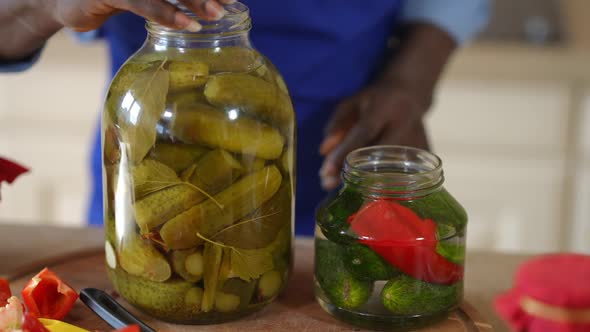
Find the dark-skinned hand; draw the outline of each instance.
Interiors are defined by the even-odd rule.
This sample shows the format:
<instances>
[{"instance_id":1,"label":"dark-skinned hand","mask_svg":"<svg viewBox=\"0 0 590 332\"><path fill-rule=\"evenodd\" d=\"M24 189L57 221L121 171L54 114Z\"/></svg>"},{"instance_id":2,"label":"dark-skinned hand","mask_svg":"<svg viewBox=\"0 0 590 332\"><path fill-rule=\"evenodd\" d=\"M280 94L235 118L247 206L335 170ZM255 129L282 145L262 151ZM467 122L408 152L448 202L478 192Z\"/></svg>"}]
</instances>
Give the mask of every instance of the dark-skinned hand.
<instances>
[{"instance_id":1,"label":"dark-skinned hand","mask_svg":"<svg viewBox=\"0 0 590 332\"><path fill-rule=\"evenodd\" d=\"M357 94L341 102L326 129L326 136L320 147L320 152L325 158L320 174L323 189L332 190L338 185L340 180L339 176L341 167L347 154L355 149L372 145L404 145L428 149L428 143L425 130L421 119L430 106L430 98L424 96L414 88L407 86L400 82L384 81L372 85Z\"/></svg>"}]
</instances>

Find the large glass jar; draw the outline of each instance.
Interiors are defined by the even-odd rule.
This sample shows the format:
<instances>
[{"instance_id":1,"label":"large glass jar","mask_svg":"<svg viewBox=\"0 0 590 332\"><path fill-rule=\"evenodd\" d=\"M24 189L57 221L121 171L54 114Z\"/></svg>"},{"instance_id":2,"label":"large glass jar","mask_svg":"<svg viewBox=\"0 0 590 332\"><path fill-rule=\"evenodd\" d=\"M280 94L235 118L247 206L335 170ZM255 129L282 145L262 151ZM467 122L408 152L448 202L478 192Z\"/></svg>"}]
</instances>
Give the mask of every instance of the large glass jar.
<instances>
[{"instance_id":1,"label":"large glass jar","mask_svg":"<svg viewBox=\"0 0 590 332\"><path fill-rule=\"evenodd\" d=\"M343 173L344 184L339 193L328 199L318 208L315 244L315 287L316 299L326 311L349 323L372 328L414 328L442 319L462 301L466 225L467 217L464 209L443 187L443 173L441 159L426 151L402 146L375 146L354 151L347 156Z\"/></svg>"},{"instance_id":2,"label":"large glass jar","mask_svg":"<svg viewBox=\"0 0 590 332\"><path fill-rule=\"evenodd\" d=\"M226 6L227 15L218 22L200 22L204 29L198 33L171 30L150 22L146 26L149 35L143 47L122 66L110 86L103 115L104 203L108 273L116 290L132 305L159 319L175 322L203 324L232 320L259 309L273 301L285 286L292 262L294 163L294 113L288 92L280 75L271 63L251 46L248 35L251 25L248 9L241 3Z\"/></svg>"}]
</instances>

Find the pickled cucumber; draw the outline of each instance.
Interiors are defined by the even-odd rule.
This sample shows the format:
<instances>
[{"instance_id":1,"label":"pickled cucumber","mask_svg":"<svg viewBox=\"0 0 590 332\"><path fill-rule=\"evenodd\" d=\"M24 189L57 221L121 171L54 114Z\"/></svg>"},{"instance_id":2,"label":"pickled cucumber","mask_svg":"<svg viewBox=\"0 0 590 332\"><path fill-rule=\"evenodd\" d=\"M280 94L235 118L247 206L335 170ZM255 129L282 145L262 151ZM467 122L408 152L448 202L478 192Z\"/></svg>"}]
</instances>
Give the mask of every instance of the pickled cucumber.
<instances>
[{"instance_id":1,"label":"pickled cucumber","mask_svg":"<svg viewBox=\"0 0 590 332\"><path fill-rule=\"evenodd\" d=\"M130 231L119 245L119 262L121 267L127 272L132 275L142 277L151 281L162 282L168 280L171 276L172 271L168 262L162 254L147 241L142 240L136 233Z\"/></svg>"},{"instance_id":2,"label":"pickled cucumber","mask_svg":"<svg viewBox=\"0 0 590 332\"><path fill-rule=\"evenodd\" d=\"M174 143L156 143L154 150L150 153L150 158L159 162L169 167L177 173L183 171L195 162L209 150L203 146Z\"/></svg>"},{"instance_id":3,"label":"pickled cucumber","mask_svg":"<svg viewBox=\"0 0 590 332\"><path fill-rule=\"evenodd\" d=\"M173 251L170 255L172 266L174 272L185 280L191 282L199 282L202 278L202 264L201 267L201 271L199 272L192 268L190 272L187 268L187 263L188 257L196 253L200 255L202 259L202 254L195 249L190 249L186 250L177 250ZM197 271L199 273L193 273Z\"/></svg>"},{"instance_id":4,"label":"pickled cucumber","mask_svg":"<svg viewBox=\"0 0 590 332\"><path fill-rule=\"evenodd\" d=\"M266 160L258 158L254 156L250 155L246 155L242 154L241 156L240 154L239 160L245 173L249 173L257 171L263 169L266 164Z\"/></svg>"},{"instance_id":5,"label":"pickled cucumber","mask_svg":"<svg viewBox=\"0 0 590 332\"><path fill-rule=\"evenodd\" d=\"M439 241L436 248L437 252L450 261L456 264L463 265L465 261L465 245L461 243L457 242L445 241Z\"/></svg>"},{"instance_id":6,"label":"pickled cucumber","mask_svg":"<svg viewBox=\"0 0 590 332\"><path fill-rule=\"evenodd\" d=\"M281 157L280 162L279 164L282 171L286 174L290 174L291 170L294 166L293 161L293 148L289 147L283 154Z\"/></svg>"},{"instance_id":7,"label":"pickled cucumber","mask_svg":"<svg viewBox=\"0 0 590 332\"><path fill-rule=\"evenodd\" d=\"M202 104L197 110L189 111L178 111L171 124L171 131L182 141L188 143L204 144L213 147L218 147L233 152L254 155L263 159L276 159L282 154L284 139L277 130L265 124L243 116L230 120L227 113Z\"/></svg>"},{"instance_id":8,"label":"pickled cucumber","mask_svg":"<svg viewBox=\"0 0 590 332\"><path fill-rule=\"evenodd\" d=\"M458 283L451 285L437 285L414 279L404 275L398 277L387 282L382 290L381 296L383 305L390 311L396 314L403 315L418 315L431 314L450 309L458 305L461 299L462 283Z\"/></svg>"},{"instance_id":9,"label":"pickled cucumber","mask_svg":"<svg viewBox=\"0 0 590 332\"><path fill-rule=\"evenodd\" d=\"M347 270L356 277L362 279L367 279L372 281L381 280L388 280L400 274L400 272L384 260L376 253L371 249L363 245L357 244L355 245L347 245L344 251L344 263Z\"/></svg>"},{"instance_id":10,"label":"pickled cucumber","mask_svg":"<svg viewBox=\"0 0 590 332\"><path fill-rule=\"evenodd\" d=\"M192 275L198 276L202 276L204 268L204 261L203 256L201 251L197 251L187 256L185 260L185 267L186 271Z\"/></svg>"},{"instance_id":11,"label":"pickled cucumber","mask_svg":"<svg viewBox=\"0 0 590 332\"><path fill-rule=\"evenodd\" d=\"M238 296L240 300L240 308L246 307L251 301L255 291L256 287L256 283L254 280L248 282L238 278L230 278L224 282L222 289L223 292L227 294L232 294Z\"/></svg>"},{"instance_id":12,"label":"pickled cucumber","mask_svg":"<svg viewBox=\"0 0 590 332\"><path fill-rule=\"evenodd\" d=\"M180 62L174 61L169 64L168 69L170 77L170 89L175 91L190 88L197 88L204 85L207 81L207 77L209 73L209 69L208 65L202 62Z\"/></svg>"},{"instance_id":13,"label":"pickled cucumber","mask_svg":"<svg viewBox=\"0 0 590 332\"><path fill-rule=\"evenodd\" d=\"M342 189L339 193L338 199L330 199L317 210L316 214L317 224L320 228L324 236L331 241L336 243L345 245L357 243L357 238L349 232L350 225L347 221L349 216L357 212L361 207L364 201L363 196L359 191L347 186Z\"/></svg>"},{"instance_id":14,"label":"pickled cucumber","mask_svg":"<svg viewBox=\"0 0 590 332\"><path fill-rule=\"evenodd\" d=\"M169 93L167 97L167 102L172 110L190 110L190 108L195 106L195 105L208 103L207 100L201 91L194 89L184 91L174 92Z\"/></svg>"},{"instance_id":15,"label":"pickled cucumber","mask_svg":"<svg viewBox=\"0 0 590 332\"><path fill-rule=\"evenodd\" d=\"M184 299L185 305L186 305L190 308L197 311L200 311L203 294L203 292L202 288L198 287L194 287L190 289L189 289L186 294Z\"/></svg>"},{"instance_id":16,"label":"pickled cucumber","mask_svg":"<svg viewBox=\"0 0 590 332\"><path fill-rule=\"evenodd\" d=\"M410 208L420 217L434 220L438 224L445 224L450 225L455 228L455 231L459 237L464 235L468 219L466 211L452 195L444 188L422 197L418 199L407 201L403 200L399 201L400 204Z\"/></svg>"},{"instance_id":17,"label":"pickled cucumber","mask_svg":"<svg viewBox=\"0 0 590 332\"><path fill-rule=\"evenodd\" d=\"M276 85L254 76L243 74L222 74L211 76L205 87L204 93L208 101L213 105L224 107L237 107L248 113L266 119L272 123L281 124L287 123L293 119L293 109L289 96L281 91Z\"/></svg>"},{"instance_id":18,"label":"pickled cucumber","mask_svg":"<svg viewBox=\"0 0 590 332\"><path fill-rule=\"evenodd\" d=\"M220 267L223 257L223 249L218 246L206 243L204 247L203 256L204 254L204 291L201 306L202 311L207 312L211 311L214 308L216 292L218 288Z\"/></svg>"},{"instance_id":19,"label":"pickled cucumber","mask_svg":"<svg viewBox=\"0 0 590 332\"><path fill-rule=\"evenodd\" d=\"M358 279L345 269L344 264L344 251L342 247L329 241L323 240L316 240L315 253L316 262L315 265L315 277L325 295L336 306L348 309L358 308L367 302L373 290L373 282L363 279Z\"/></svg>"},{"instance_id":20,"label":"pickled cucumber","mask_svg":"<svg viewBox=\"0 0 590 332\"><path fill-rule=\"evenodd\" d=\"M195 287L192 283L179 279L173 279L163 283L151 281L143 278L131 275L119 269L107 269L109 276L113 283L115 289L120 294L130 303L145 312L156 317L165 318L169 320L187 321L193 319L195 314L200 312L199 306L186 305L185 301L187 293Z\"/></svg>"},{"instance_id":21,"label":"pickled cucumber","mask_svg":"<svg viewBox=\"0 0 590 332\"><path fill-rule=\"evenodd\" d=\"M222 249L223 253L222 258L219 269L218 280L219 284L222 285L229 277L230 279L230 274L233 278L232 263L232 250L229 248L225 247Z\"/></svg>"},{"instance_id":22,"label":"pickled cucumber","mask_svg":"<svg viewBox=\"0 0 590 332\"><path fill-rule=\"evenodd\" d=\"M160 190L147 196L139 201L135 205L135 213L137 225L139 226L142 234L147 234L148 232L192 207L204 199L205 197L202 193L187 185L183 184L179 184L172 187Z\"/></svg>"},{"instance_id":23,"label":"pickled cucumber","mask_svg":"<svg viewBox=\"0 0 590 332\"><path fill-rule=\"evenodd\" d=\"M231 154L224 150L217 149L207 153L194 165L186 170L182 175L182 179L191 183L210 194L215 194L231 185L243 172L242 166Z\"/></svg>"},{"instance_id":24,"label":"pickled cucumber","mask_svg":"<svg viewBox=\"0 0 590 332\"><path fill-rule=\"evenodd\" d=\"M282 285L282 276L280 272L276 270L272 270L265 273L259 278L257 294L259 300L265 300L271 298L276 295L277 295Z\"/></svg>"},{"instance_id":25,"label":"pickled cucumber","mask_svg":"<svg viewBox=\"0 0 590 332\"><path fill-rule=\"evenodd\" d=\"M237 310L240 305L240 298L239 296L218 291L215 295L215 309L219 312L231 312Z\"/></svg>"},{"instance_id":26,"label":"pickled cucumber","mask_svg":"<svg viewBox=\"0 0 590 332\"><path fill-rule=\"evenodd\" d=\"M283 177L275 166L268 166L261 170L247 175L213 198L223 206L223 210L210 199L193 207L170 220L164 224L160 231L160 235L167 246L171 249L185 249L193 247L202 242L197 233L201 234L206 237L210 237L225 227L246 216L272 197L278 190Z\"/></svg>"},{"instance_id":27,"label":"pickled cucumber","mask_svg":"<svg viewBox=\"0 0 590 332\"><path fill-rule=\"evenodd\" d=\"M198 59L203 62L208 64L211 73L228 72L249 72L262 65L264 60L262 56L256 51L250 48L240 47L222 47L220 48L200 48L184 49L182 53L169 53L171 60L179 59L182 60L188 58Z\"/></svg>"}]
</instances>

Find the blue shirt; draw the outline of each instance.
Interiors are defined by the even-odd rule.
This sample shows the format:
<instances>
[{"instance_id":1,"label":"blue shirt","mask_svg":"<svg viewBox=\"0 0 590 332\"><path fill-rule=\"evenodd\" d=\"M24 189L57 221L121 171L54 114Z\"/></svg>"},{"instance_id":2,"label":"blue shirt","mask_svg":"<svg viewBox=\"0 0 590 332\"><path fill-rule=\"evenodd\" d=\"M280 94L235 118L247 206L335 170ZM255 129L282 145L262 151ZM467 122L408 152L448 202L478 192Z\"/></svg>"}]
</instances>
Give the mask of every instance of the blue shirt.
<instances>
[{"instance_id":1,"label":"blue shirt","mask_svg":"<svg viewBox=\"0 0 590 332\"><path fill-rule=\"evenodd\" d=\"M396 26L405 22L425 22L434 24L447 31L460 45L475 34L485 23L489 12L487 0L369 0L363 1L315 0L283 1L245 0L250 9L253 25L251 36L254 47L271 60L283 75L288 86L296 109L298 125L296 231L300 234L310 235L313 231L315 207L327 194L320 189L318 173L322 160L317 151L323 136L323 130L337 103L344 98L357 92L367 85L382 66L387 56L387 41ZM110 49L112 75L142 45L146 35L143 19L130 13L125 13L111 18L95 34L106 39ZM92 165L94 178L93 196L89 212L89 223L102 224L102 192L100 149L100 136L98 129L93 151Z\"/></svg>"}]
</instances>

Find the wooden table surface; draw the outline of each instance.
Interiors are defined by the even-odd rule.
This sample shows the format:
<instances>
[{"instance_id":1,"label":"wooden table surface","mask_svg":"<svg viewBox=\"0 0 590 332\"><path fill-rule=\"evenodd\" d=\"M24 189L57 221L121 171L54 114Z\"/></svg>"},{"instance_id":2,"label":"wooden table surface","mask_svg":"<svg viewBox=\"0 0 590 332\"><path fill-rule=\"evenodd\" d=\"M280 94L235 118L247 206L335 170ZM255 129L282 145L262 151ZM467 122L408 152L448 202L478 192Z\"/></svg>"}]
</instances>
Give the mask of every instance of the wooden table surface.
<instances>
[{"instance_id":1,"label":"wooden table surface","mask_svg":"<svg viewBox=\"0 0 590 332\"><path fill-rule=\"evenodd\" d=\"M104 246L103 229L95 228L66 228L43 226L0 225L0 276L7 276L15 272L19 267L29 265L34 262L75 251ZM486 319L492 323L496 331L509 331L495 314L492 305L493 298L499 293L509 288L515 271L519 264L525 260L527 256L512 255L482 252L468 252L467 256L465 294L467 301L473 305Z\"/></svg>"}]
</instances>

